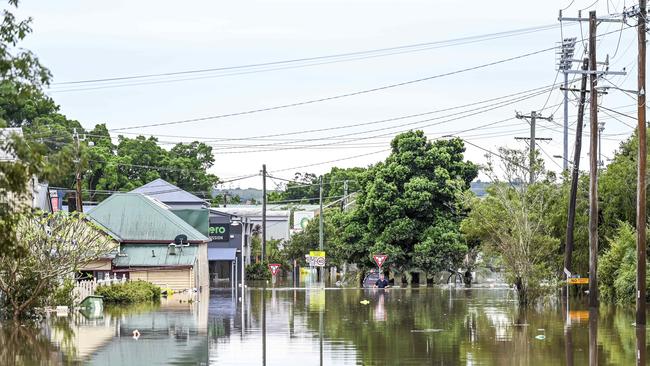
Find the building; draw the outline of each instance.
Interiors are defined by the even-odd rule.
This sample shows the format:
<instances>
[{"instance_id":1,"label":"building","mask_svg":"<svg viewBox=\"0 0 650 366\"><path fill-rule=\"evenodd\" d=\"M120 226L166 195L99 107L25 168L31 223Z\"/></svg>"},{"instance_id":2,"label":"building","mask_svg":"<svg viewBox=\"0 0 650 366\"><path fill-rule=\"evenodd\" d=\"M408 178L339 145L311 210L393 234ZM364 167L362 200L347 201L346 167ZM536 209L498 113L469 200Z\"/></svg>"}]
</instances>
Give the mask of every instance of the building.
<instances>
[{"instance_id":1,"label":"building","mask_svg":"<svg viewBox=\"0 0 650 366\"><path fill-rule=\"evenodd\" d=\"M287 210L273 210L269 207L266 214L267 224L266 240L280 240L285 241L290 239L290 219L291 211ZM221 212L231 214L238 217L247 217L253 226L262 226L262 205L253 205L242 206L231 206L215 208Z\"/></svg>"},{"instance_id":2,"label":"building","mask_svg":"<svg viewBox=\"0 0 650 366\"><path fill-rule=\"evenodd\" d=\"M172 211L169 206L155 199L139 193L116 193L105 200L86 215L103 228L120 243L120 251L112 261L110 274L125 275L131 280L144 280L178 292L196 288L201 290L209 287L207 251L209 238Z\"/></svg>"},{"instance_id":3,"label":"building","mask_svg":"<svg viewBox=\"0 0 650 366\"><path fill-rule=\"evenodd\" d=\"M209 207L209 203L205 200L174 185L162 179L158 178L142 186L131 191L131 193L140 193L157 199L173 209L199 209Z\"/></svg>"},{"instance_id":4,"label":"building","mask_svg":"<svg viewBox=\"0 0 650 366\"><path fill-rule=\"evenodd\" d=\"M208 254L210 278L210 286L224 286L229 285L233 286L238 283L242 283L245 276L245 266L251 263L251 248L252 232L254 225L248 217L244 216L239 216L216 209L211 208L209 218L209 236L211 241L208 245Z\"/></svg>"}]
</instances>

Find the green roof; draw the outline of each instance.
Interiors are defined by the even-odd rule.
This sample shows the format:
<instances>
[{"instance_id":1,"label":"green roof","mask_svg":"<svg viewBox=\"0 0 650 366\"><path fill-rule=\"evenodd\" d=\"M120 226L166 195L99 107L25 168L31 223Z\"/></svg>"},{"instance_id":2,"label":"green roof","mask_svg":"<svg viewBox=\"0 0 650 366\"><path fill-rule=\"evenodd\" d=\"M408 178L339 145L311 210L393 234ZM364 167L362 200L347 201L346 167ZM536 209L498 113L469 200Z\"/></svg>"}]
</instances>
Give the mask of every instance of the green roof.
<instances>
[{"instance_id":1,"label":"green roof","mask_svg":"<svg viewBox=\"0 0 650 366\"><path fill-rule=\"evenodd\" d=\"M171 255L167 244L124 244L120 254L113 260L113 264L118 267L147 267L170 266L192 266L195 262L198 250L196 245L192 245L183 247L176 247L175 254Z\"/></svg>"},{"instance_id":2,"label":"green roof","mask_svg":"<svg viewBox=\"0 0 650 366\"><path fill-rule=\"evenodd\" d=\"M116 193L109 197L87 214L92 220L106 229L122 242L172 242L178 234L185 234L190 242L208 242L209 238L199 232L181 218L176 215L163 203L139 193Z\"/></svg>"}]
</instances>

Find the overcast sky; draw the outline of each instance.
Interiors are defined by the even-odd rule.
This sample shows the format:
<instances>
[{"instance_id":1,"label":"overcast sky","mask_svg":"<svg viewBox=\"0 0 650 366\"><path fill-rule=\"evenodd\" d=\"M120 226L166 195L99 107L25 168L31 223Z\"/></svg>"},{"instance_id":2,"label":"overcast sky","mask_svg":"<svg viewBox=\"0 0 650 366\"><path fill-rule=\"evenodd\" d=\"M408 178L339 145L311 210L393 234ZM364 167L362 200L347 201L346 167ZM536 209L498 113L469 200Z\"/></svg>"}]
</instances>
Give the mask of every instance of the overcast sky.
<instances>
[{"instance_id":1,"label":"overcast sky","mask_svg":"<svg viewBox=\"0 0 650 366\"><path fill-rule=\"evenodd\" d=\"M568 7L564 14L571 16L592 4L594 0L532 1L380 1L376 0L210 1L76 1L26 0L21 2L20 15L34 17L34 32L24 46L34 51L55 76L49 93L61 106L62 112L88 128L103 122L111 129L221 115L334 96L445 73L525 54L555 46L562 34L581 38L578 24L518 35L398 54L347 61L292 68L284 64L264 73L245 69L208 73L104 83L62 84L66 82L245 65L402 46L556 24L559 9ZM211 138L215 147L215 173L223 179L257 173L265 162L271 171L341 159L345 160L296 170L323 173L333 167L366 166L386 157L387 152L371 153L387 149L392 134L434 123L416 121L452 114L460 110L364 126L254 140L242 138L335 127L405 116L471 103L553 84L556 77L556 54L550 51L485 68L375 92L284 109L174 125L123 131L133 133ZM561 94L559 90L490 111L424 128L429 137L438 137L514 117L515 110L528 113L546 106L543 115L554 113L554 122L562 124ZM624 88L636 89L636 34L634 28L615 33L621 25L603 22L597 32L604 35L598 46L599 61L609 53L613 71L627 66L628 76L608 76L611 81ZM502 146L526 148L525 142L515 141L514 136L528 136L529 127L526 121L514 119L459 134L474 144L493 151ZM631 133L635 120L613 114L622 121L600 114L606 125L602 153L611 158L620 141ZM554 138L539 145L549 156L563 153L561 128L555 123L540 121L537 136ZM635 116L634 99L613 89L602 101L603 105ZM600 1L594 6L600 15L622 11L623 1ZM262 178L256 177L231 183L227 187L260 187ZM478 163L485 162L484 151L468 145L467 158ZM546 159L547 168L557 170L562 159ZM239 148L243 144L272 144L273 152L267 147ZM169 144L189 139L178 137L159 137ZM285 170L274 175L291 179L294 170ZM576 105L570 104L570 122L575 123ZM583 46L577 45L577 58L582 58ZM570 135L570 155L575 136ZM333 145L304 148L316 144ZM585 139L583 157L588 150ZM587 24L581 30L587 35Z\"/></svg>"}]
</instances>

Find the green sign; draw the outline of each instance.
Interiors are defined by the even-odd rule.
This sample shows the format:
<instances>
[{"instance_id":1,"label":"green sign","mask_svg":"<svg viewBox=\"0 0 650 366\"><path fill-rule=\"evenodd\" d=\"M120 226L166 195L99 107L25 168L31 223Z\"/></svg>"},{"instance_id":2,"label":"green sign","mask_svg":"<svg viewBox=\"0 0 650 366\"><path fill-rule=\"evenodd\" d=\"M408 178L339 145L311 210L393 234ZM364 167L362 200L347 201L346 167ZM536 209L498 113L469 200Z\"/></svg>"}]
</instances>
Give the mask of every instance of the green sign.
<instances>
[{"instance_id":1,"label":"green sign","mask_svg":"<svg viewBox=\"0 0 650 366\"><path fill-rule=\"evenodd\" d=\"M230 232L229 234L230 224L220 224L210 223L208 231L209 236L212 241L223 242L228 242L230 238Z\"/></svg>"}]
</instances>

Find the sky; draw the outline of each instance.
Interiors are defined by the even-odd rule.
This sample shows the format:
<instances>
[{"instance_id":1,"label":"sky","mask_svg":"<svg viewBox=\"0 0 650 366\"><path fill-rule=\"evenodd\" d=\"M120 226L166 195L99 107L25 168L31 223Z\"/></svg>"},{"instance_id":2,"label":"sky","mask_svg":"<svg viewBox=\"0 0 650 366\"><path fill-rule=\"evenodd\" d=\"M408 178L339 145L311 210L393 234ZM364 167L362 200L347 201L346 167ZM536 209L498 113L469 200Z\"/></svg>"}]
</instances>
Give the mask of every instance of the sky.
<instances>
[{"instance_id":1,"label":"sky","mask_svg":"<svg viewBox=\"0 0 650 366\"><path fill-rule=\"evenodd\" d=\"M557 70L554 49L485 67L434 78L429 78L554 47L564 37L577 37L576 58L583 58L582 39L587 40L588 25L557 21L559 8L568 16L577 16L579 9L596 10L599 16L618 13L634 4L620 0L506 1L383 1L379 0L191 1L141 0L137 1L27 0L20 3L19 16L32 16L34 31L22 46L33 51L52 72L54 80L47 92L61 107L61 112L88 128L104 122L114 136L156 135L166 149L178 142L199 138L214 146L215 164L211 171L226 181L249 175L257 175L223 184L223 188L260 187L262 163L273 176L290 179L297 170L322 174L334 167L368 166L387 157L391 137L410 128L422 128L431 139L453 134L468 140L466 158L484 165L486 150L495 151L501 146L527 149L526 143L513 137L530 135L527 121L514 118L516 112L541 111L543 116L553 115L553 122L538 120L536 136L553 138L539 144L548 170L561 171L562 159L552 155L562 155L562 92L558 89L495 108L488 108L489 103L409 118L394 119L474 103L560 83L563 77ZM603 62L609 53L610 70L628 70L626 76L610 75L599 86L614 84L623 89L636 89L636 29L622 29L619 23L600 23L597 59ZM600 118L605 124L602 146L603 159L612 158L621 141L630 135L636 120L601 109ZM243 68L238 66L316 57L442 41L542 26L556 26L512 36L497 36L420 46L416 53L412 47L370 54ZM610 89L599 105L635 117L635 99L627 93ZM208 118L332 97L424 78L428 80L356 95L261 112L216 118ZM238 67L226 70L104 82L70 83L80 81L219 68ZM576 95L570 94L569 121L572 132L576 121ZM143 128L137 126L204 118L199 121ZM581 168L587 168L587 138L583 139ZM569 157L573 151L574 133L569 134Z\"/></svg>"}]
</instances>

